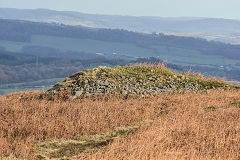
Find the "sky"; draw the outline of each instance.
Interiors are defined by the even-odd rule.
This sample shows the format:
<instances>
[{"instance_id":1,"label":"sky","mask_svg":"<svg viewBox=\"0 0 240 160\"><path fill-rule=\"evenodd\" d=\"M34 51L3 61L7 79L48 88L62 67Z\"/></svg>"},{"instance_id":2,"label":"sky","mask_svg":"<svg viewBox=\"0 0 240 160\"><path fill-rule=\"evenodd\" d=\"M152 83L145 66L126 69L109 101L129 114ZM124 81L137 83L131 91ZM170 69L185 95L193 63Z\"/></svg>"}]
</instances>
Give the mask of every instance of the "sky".
<instances>
[{"instance_id":1,"label":"sky","mask_svg":"<svg viewBox=\"0 0 240 160\"><path fill-rule=\"evenodd\" d=\"M76 11L86 13L102 14L113 15L120 15L143 16L149 16L172 17L208 17L221 18L236 19L240 19L240 0L0 0L0 8L10 8L31 9L42 8L65 11Z\"/></svg>"}]
</instances>

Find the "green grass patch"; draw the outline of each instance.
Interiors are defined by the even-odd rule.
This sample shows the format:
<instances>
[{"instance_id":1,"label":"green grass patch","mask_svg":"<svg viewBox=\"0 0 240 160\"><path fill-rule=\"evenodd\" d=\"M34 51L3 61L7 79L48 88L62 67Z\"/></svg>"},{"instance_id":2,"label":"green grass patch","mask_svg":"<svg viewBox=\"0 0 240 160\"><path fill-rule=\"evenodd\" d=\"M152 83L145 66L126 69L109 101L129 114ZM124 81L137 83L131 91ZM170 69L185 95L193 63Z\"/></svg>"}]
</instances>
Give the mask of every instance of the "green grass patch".
<instances>
[{"instance_id":1,"label":"green grass patch","mask_svg":"<svg viewBox=\"0 0 240 160\"><path fill-rule=\"evenodd\" d=\"M205 108L205 110L214 111L218 110L217 109L217 107L215 106L209 106Z\"/></svg>"},{"instance_id":2,"label":"green grass patch","mask_svg":"<svg viewBox=\"0 0 240 160\"><path fill-rule=\"evenodd\" d=\"M240 108L240 102L231 102L229 105L231 106Z\"/></svg>"},{"instance_id":3,"label":"green grass patch","mask_svg":"<svg viewBox=\"0 0 240 160\"><path fill-rule=\"evenodd\" d=\"M152 120L147 120L145 121L139 122L133 126L123 127L119 127L114 130L109 131L104 133L93 135L88 135L77 138L65 140L64 139L52 140L41 142L37 144L34 146L36 150L37 154L36 153L36 158L42 159L57 158L77 158L81 153L86 152L94 152L98 149L109 144L110 143L116 138L126 135L130 134L136 131L141 125L152 122Z\"/></svg>"}]
</instances>

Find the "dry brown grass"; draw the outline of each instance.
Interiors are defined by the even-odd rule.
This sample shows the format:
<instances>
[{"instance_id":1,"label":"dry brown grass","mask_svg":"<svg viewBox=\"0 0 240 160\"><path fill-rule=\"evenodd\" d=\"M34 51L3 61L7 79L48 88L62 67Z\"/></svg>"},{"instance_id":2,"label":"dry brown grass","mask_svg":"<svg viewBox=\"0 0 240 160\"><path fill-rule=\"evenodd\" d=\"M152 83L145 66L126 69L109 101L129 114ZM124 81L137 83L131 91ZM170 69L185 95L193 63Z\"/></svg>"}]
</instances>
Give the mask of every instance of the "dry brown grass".
<instances>
[{"instance_id":1,"label":"dry brown grass","mask_svg":"<svg viewBox=\"0 0 240 160\"><path fill-rule=\"evenodd\" d=\"M212 77L214 76L207 77L201 73L196 72L192 72L192 70L190 69L186 71L183 71L183 74L186 75L198 78L202 80L209 80L213 81L226 82L227 81L226 78L222 77Z\"/></svg>"},{"instance_id":2,"label":"dry brown grass","mask_svg":"<svg viewBox=\"0 0 240 160\"><path fill-rule=\"evenodd\" d=\"M167 69L166 64L162 62L156 63L148 63L144 62L146 63L139 63L134 65L134 66L141 67L146 67L146 68L150 67L154 67L161 70L166 70Z\"/></svg>"},{"instance_id":3,"label":"dry brown grass","mask_svg":"<svg viewBox=\"0 0 240 160\"><path fill-rule=\"evenodd\" d=\"M93 135L112 130L120 126L130 126L140 121L149 119L153 120L153 123L141 126L136 132L120 138L116 138L113 142L90 153L79 153L79 158L83 157L91 159L178 159L240 159L240 91L211 91L207 93L162 94L155 97L141 98L134 97L126 99L107 96L100 98L72 99L60 99L50 100L46 98L41 99L35 98L38 92L25 93L25 97L19 98L23 93L4 96L0 96L0 157L31 157L35 155L32 145L40 141L55 139L66 139L76 138L85 135Z\"/></svg>"}]
</instances>

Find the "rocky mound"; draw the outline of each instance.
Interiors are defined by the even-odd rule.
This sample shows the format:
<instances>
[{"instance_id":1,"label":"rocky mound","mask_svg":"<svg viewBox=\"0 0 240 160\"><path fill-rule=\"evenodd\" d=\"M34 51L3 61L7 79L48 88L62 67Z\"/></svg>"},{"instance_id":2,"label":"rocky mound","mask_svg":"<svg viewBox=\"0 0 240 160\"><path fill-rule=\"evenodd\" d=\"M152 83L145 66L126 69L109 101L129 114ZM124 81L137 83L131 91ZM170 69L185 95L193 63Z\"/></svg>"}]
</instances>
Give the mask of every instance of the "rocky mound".
<instances>
[{"instance_id":1,"label":"rocky mound","mask_svg":"<svg viewBox=\"0 0 240 160\"><path fill-rule=\"evenodd\" d=\"M112 68L108 67L99 67L94 69L81 71L65 79L64 81L57 84L51 89L47 92L54 93L62 91L67 91L71 92L73 96L89 95L106 94L114 94L114 93L127 95L130 94L151 95L155 95L159 93L166 92L184 91L195 92L218 88L227 89L235 86L229 84L225 82L213 80L207 80L196 76L180 74L164 67L164 65L138 65L136 66L126 66L122 67L118 66Z\"/></svg>"}]
</instances>

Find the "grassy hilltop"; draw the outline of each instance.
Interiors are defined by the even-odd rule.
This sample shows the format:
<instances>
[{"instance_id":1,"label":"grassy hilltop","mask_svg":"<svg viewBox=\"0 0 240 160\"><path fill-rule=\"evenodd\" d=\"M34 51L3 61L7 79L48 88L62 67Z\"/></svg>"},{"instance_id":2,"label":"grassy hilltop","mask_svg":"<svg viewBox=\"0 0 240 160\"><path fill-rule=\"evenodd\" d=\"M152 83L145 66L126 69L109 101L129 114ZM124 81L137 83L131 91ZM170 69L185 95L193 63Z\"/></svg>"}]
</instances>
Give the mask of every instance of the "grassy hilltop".
<instances>
[{"instance_id":1,"label":"grassy hilltop","mask_svg":"<svg viewBox=\"0 0 240 160\"><path fill-rule=\"evenodd\" d=\"M154 65L150 65L138 64L140 65L128 66L123 66L125 67L117 66L112 68L108 67L100 67L92 69L85 70L72 75L64 80L64 81L57 84L51 89L48 91L55 93L61 91L67 91L71 92L74 96L89 95L93 95L114 93L127 95L131 94L150 95L155 95L159 93L166 92L177 92L182 91L193 92L204 91L217 88L226 89L236 88L236 86L231 85L223 81L219 81L215 79L207 79L199 74L182 74L178 73L166 68L164 64Z\"/></svg>"},{"instance_id":2,"label":"grassy hilltop","mask_svg":"<svg viewBox=\"0 0 240 160\"><path fill-rule=\"evenodd\" d=\"M240 126L240 94L239 87L214 79L207 79L199 75L187 74L180 74L168 69L163 65L137 65L111 68L107 67L101 67L76 73L57 85L47 92L24 92L0 96L0 158L7 159L240 159L240 138L239 130ZM126 95L133 94L136 96L115 96L121 94ZM75 96L75 98L68 98L69 93ZM78 97L78 95L95 95L91 96ZM147 94L151 96L141 96Z\"/></svg>"}]
</instances>

